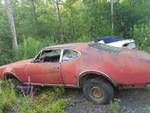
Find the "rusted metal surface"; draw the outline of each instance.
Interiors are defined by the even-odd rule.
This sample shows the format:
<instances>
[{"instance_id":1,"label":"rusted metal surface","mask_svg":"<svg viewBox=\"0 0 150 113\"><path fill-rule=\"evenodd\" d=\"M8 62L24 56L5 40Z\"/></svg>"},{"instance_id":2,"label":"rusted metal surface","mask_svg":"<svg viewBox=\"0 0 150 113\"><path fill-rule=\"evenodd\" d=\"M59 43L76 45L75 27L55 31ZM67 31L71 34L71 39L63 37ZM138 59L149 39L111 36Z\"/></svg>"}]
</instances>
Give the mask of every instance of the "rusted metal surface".
<instances>
[{"instance_id":1,"label":"rusted metal surface","mask_svg":"<svg viewBox=\"0 0 150 113\"><path fill-rule=\"evenodd\" d=\"M53 46L47 47L43 49L57 48L61 49L68 48L72 50L79 51L81 55L79 57L72 59L68 61L52 62L38 63L40 62L30 62L33 60L27 60L14 63L3 66L0 67L0 78L3 79L5 74L10 73L17 77L22 83L28 83L28 77L30 76L31 80L31 84L36 85L62 86L69 87L79 87L79 80L86 75L91 73L96 76L101 76L105 78L110 81L110 82L116 86L123 88L125 87L125 88L129 86L129 88L133 86L133 88L138 87L142 87L146 84L150 84L150 54L143 52L135 50L122 49L110 47L109 46L101 45L97 48L97 46L89 46L89 43L80 43L76 44L69 44Z\"/></svg>"}]
</instances>

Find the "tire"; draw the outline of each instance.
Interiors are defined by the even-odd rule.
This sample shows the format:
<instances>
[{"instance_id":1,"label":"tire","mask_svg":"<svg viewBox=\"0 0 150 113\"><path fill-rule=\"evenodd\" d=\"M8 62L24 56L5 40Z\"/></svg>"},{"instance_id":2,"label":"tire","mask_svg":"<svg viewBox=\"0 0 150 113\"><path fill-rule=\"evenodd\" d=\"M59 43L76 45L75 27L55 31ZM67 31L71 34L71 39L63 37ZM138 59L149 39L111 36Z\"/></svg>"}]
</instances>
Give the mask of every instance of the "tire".
<instances>
[{"instance_id":1,"label":"tire","mask_svg":"<svg viewBox=\"0 0 150 113\"><path fill-rule=\"evenodd\" d=\"M8 78L7 81L12 85L14 85L12 86L16 89L19 84L20 86L20 83L16 78L12 77L13 78Z\"/></svg>"},{"instance_id":2,"label":"tire","mask_svg":"<svg viewBox=\"0 0 150 113\"><path fill-rule=\"evenodd\" d=\"M114 90L111 84L104 80L98 79L88 79L90 80L86 80L83 84L83 92L86 98L92 101L97 104L107 104L113 99L114 95Z\"/></svg>"}]
</instances>

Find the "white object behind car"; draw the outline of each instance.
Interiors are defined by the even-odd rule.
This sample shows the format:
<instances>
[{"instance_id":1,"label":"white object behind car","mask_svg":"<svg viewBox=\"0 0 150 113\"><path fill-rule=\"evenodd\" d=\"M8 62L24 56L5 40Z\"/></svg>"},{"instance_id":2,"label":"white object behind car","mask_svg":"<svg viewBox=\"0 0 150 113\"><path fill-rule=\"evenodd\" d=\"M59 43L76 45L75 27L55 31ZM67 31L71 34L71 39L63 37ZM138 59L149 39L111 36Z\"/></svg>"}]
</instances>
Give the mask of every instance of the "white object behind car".
<instances>
[{"instance_id":1,"label":"white object behind car","mask_svg":"<svg viewBox=\"0 0 150 113\"><path fill-rule=\"evenodd\" d=\"M105 44L107 45L117 47L122 47L131 49L135 49L136 48L135 41L132 39L126 39L128 40L124 40L111 43Z\"/></svg>"},{"instance_id":2,"label":"white object behind car","mask_svg":"<svg viewBox=\"0 0 150 113\"><path fill-rule=\"evenodd\" d=\"M117 47L121 47L131 49L135 49L136 47L135 40L131 39L121 39L116 36L106 36L101 39L97 39L96 41L93 42L96 42L104 44L111 46Z\"/></svg>"}]
</instances>

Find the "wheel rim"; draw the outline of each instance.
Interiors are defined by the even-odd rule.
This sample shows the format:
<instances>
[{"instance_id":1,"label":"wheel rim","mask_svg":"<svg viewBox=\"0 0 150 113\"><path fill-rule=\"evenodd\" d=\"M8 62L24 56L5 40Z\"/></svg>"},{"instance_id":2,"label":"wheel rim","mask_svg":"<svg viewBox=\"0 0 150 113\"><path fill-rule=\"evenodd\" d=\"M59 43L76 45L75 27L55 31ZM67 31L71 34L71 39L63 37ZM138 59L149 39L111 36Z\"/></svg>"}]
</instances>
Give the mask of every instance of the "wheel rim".
<instances>
[{"instance_id":1,"label":"wheel rim","mask_svg":"<svg viewBox=\"0 0 150 113\"><path fill-rule=\"evenodd\" d=\"M90 91L90 95L94 98L98 99L102 99L103 98L103 94L100 88L95 86L96 87L92 87Z\"/></svg>"}]
</instances>

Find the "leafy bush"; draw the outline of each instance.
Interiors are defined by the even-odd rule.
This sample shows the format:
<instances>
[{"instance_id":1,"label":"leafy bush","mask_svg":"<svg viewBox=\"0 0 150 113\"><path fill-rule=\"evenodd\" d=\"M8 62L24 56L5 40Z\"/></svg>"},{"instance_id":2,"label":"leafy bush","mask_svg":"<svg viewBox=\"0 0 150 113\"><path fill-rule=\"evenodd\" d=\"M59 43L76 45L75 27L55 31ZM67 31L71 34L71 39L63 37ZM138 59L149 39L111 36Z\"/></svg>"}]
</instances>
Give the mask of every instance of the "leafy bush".
<instances>
[{"instance_id":1,"label":"leafy bush","mask_svg":"<svg viewBox=\"0 0 150 113\"><path fill-rule=\"evenodd\" d=\"M24 38L23 42L20 46L19 44L19 49L16 55L16 59L23 59L32 58L39 50L39 49L43 47L43 44L39 41L38 41L35 39L30 37L28 38Z\"/></svg>"},{"instance_id":2,"label":"leafy bush","mask_svg":"<svg viewBox=\"0 0 150 113\"><path fill-rule=\"evenodd\" d=\"M7 49L9 50L2 50L0 54L0 65L2 65L15 61L15 53L14 55L15 51L11 50Z\"/></svg>"},{"instance_id":3,"label":"leafy bush","mask_svg":"<svg viewBox=\"0 0 150 113\"><path fill-rule=\"evenodd\" d=\"M52 104L47 106L42 112L43 113L66 113L65 109L64 111L65 105L64 103L66 103L66 100L62 99L60 99L56 101Z\"/></svg>"},{"instance_id":4,"label":"leafy bush","mask_svg":"<svg viewBox=\"0 0 150 113\"><path fill-rule=\"evenodd\" d=\"M28 38L24 38L23 42L19 45L19 48L17 52L16 53L16 57L15 55L16 59L15 57L16 60L24 59L33 58L39 51L40 50L44 47L54 44L54 39L52 38L47 38L43 41L44 40L38 40L40 39L36 40L35 38L29 37Z\"/></svg>"},{"instance_id":5,"label":"leafy bush","mask_svg":"<svg viewBox=\"0 0 150 113\"><path fill-rule=\"evenodd\" d=\"M77 42L85 42L90 41L90 40L89 36L84 35L82 36L79 38L78 38Z\"/></svg>"},{"instance_id":6,"label":"leafy bush","mask_svg":"<svg viewBox=\"0 0 150 113\"><path fill-rule=\"evenodd\" d=\"M19 113L37 113L35 109L32 107L34 107L34 103L31 99L30 97L24 96L25 97L19 96L20 97L16 99L18 99L16 103L16 107L15 105L16 109L16 112Z\"/></svg>"},{"instance_id":7,"label":"leafy bush","mask_svg":"<svg viewBox=\"0 0 150 113\"><path fill-rule=\"evenodd\" d=\"M32 100L32 98L28 96L24 96L16 94L15 90L14 90L13 86L6 82L0 81L0 113L2 113L6 111L13 111L17 113L66 113L64 108L67 103L67 100L63 98L62 99L63 92L64 94L64 89L62 88L47 88L40 92L40 94L35 97Z\"/></svg>"},{"instance_id":8,"label":"leafy bush","mask_svg":"<svg viewBox=\"0 0 150 113\"><path fill-rule=\"evenodd\" d=\"M8 83L6 82L0 81L0 113L2 113L7 110L10 110L15 106L16 102L16 94L13 87Z\"/></svg>"}]
</instances>

